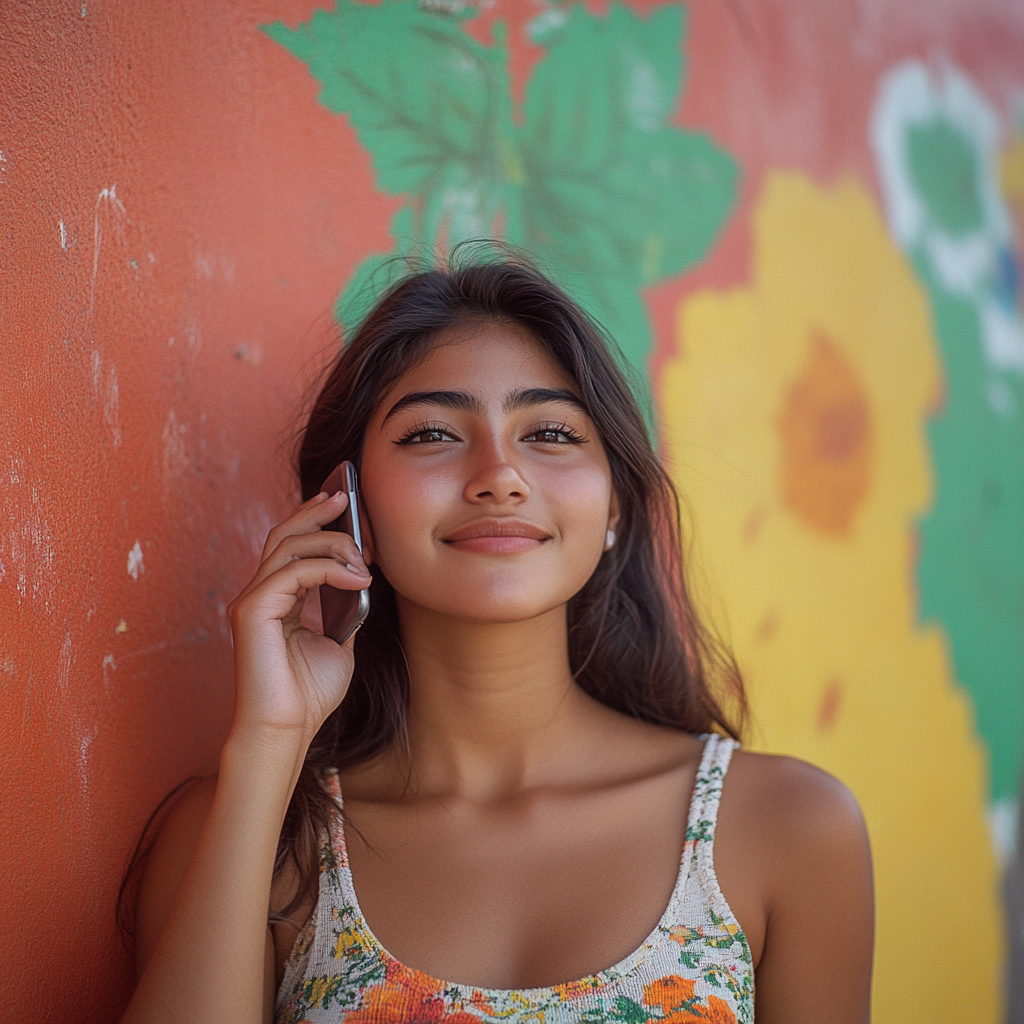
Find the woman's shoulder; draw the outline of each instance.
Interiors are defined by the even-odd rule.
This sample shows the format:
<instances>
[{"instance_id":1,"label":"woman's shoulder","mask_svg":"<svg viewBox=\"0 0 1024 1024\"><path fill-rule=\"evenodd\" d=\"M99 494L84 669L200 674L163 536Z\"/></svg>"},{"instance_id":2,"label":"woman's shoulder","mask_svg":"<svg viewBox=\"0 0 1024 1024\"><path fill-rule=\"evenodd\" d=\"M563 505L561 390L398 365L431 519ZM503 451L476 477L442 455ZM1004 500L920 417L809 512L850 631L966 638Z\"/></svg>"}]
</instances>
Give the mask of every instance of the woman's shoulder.
<instances>
[{"instance_id":1,"label":"woman's shoulder","mask_svg":"<svg viewBox=\"0 0 1024 1024\"><path fill-rule=\"evenodd\" d=\"M837 829L863 831L864 821L858 802L849 788L826 770L795 757L736 749L732 755L728 788L730 801L752 819L769 826L772 832L788 833L794 830L808 838L818 834L833 835Z\"/></svg>"},{"instance_id":2,"label":"woman's shoulder","mask_svg":"<svg viewBox=\"0 0 1024 1024\"><path fill-rule=\"evenodd\" d=\"M766 908L781 899L794 888L817 881L825 885L860 877L870 886L871 861L867 827L861 808L851 790L831 773L795 757L736 750L723 789L719 820L720 843L716 843L716 862L730 861L730 867L744 866L743 874L754 873Z\"/></svg>"},{"instance_id":3,"label":"woman's shoulder","mask_svg":"<svg viewBox=\"0 0 1024 1024\"><path fill-rule=\"evenodd\" d=\"M769 922L775 937L770 944L775 950L796 951L811 963L818 945L830 950L837 945L829 938L838 922L850 923L849 934L857 936L854 953L861 958L866 948L869 964L873 897L871 858L865 819L851 790L827 771L794 757L735 750L724 784L714 845L714 865L719 885L750 943L755 965L760 965L769 943Z\"/></svg>"}]
</instances>

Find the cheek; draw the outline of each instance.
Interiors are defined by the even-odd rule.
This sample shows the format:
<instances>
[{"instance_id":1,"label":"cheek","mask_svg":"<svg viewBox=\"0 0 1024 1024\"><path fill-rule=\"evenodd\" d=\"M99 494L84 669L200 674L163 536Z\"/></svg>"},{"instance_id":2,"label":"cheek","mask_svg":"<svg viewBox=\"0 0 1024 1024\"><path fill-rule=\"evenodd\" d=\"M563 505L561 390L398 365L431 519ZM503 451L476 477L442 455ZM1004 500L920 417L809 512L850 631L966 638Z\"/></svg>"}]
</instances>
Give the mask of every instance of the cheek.
<instances>
[{"instance_id":1,"label":"cheek","mask_svg":"<svg viewBox=\"0 0 1024 1024\"><path fill-rule=\"evenodd\" d=\"M436 479L419 474L397 472L391 467L384 473L378 473L371 461L364 469L363 501L369 522L373 546L373 558L386 572L388 564L407 557L430 543L431 529L446 501L450 501L448 490Z\"/></svg>"},{"instance_id":2,"label":"cheek","mask_svg":"<svg viewBox=\"0 0 1024 1024\"><path fill-rule=\"evenodd\" d=\"M611 485L607 473L595 466L580 466L554 470L544 476L542 482L545 501L553 517L565 534L565 539L575 544L593 543L597 538L603 544L611 504Z\"/></svg>"}]
</instances>

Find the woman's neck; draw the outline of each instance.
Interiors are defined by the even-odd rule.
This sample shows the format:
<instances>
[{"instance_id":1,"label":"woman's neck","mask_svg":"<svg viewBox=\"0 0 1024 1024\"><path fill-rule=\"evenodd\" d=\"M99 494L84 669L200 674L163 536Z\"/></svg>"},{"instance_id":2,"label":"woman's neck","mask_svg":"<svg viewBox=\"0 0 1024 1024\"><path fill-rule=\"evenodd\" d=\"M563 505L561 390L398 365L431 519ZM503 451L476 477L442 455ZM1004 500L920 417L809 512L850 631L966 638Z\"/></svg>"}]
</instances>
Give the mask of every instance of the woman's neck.
<instances>
[{"instance_id":1,"label":"woman's neck","mask_svg":"<svg viewBox=\"0 0 1024 1024\"><path fill-rule=\"evenodd\" d=\"M585 694L574 681L569 663L566 612L564 605L526 622L485 624L438 619L435 614L415 606L400 607L402 636L410 673L411 689L408 716L409 753L417 793L445 794L489 802L573 774L572 764L594 745L595 737L617 716Z\"/></svg>"}]
</instances>

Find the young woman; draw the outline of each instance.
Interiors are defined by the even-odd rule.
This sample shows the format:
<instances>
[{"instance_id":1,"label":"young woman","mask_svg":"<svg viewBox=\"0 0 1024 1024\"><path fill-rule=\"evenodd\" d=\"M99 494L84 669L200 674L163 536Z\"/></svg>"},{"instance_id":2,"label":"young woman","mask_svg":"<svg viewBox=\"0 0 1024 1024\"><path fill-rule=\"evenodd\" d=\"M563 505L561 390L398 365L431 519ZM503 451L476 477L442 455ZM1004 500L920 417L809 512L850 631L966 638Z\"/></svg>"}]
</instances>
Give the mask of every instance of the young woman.
<instances>
[{"instance_id":1,"label":"young woman","mask_svg":"<svg viewBox=\"0 0 1024 1024\"><path fill-rule=\"evenodd\" d=\"M870 854L861 812L841 783L803 762L741 751L724 700L742 712L738 677L699 624L684 588L676 495L650 446L641 414L597 329L568 297L524 261L506 257L413 274L386 293L337 359L309 419L298 458L304 503L269 534L260 567L229 611L235 646L235 712L216 780L195 786L171 809L149 857L136 911L138 985L123 1022L347 1022L351 1024L544 1022L752 1021L764 1024L861 1024L868 1020L873 918ZM346 590L371 589L366 625L342 647L321 634L315 595L322 584ZM321 493L321 484L345 458L357 464L361 478L365 562L350 536L322 529L342 512L345 495Z\"/></svg>"}]
</instances>

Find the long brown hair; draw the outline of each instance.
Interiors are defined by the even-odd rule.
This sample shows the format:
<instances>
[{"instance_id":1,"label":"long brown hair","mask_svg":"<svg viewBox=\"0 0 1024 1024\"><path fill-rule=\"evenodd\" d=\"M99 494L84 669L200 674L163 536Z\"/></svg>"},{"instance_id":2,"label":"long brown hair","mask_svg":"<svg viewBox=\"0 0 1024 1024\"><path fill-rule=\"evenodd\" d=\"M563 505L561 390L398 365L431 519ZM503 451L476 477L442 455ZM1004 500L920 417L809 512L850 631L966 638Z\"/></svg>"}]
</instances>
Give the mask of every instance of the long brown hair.
<instances>
[{"instance_id":1,"label":"long brown hair","mask_svg":"<svg viewBox=\"0 0 1024 1024\"><path fill-rule=\"evenodd\" d=\"M642 413L613 354L614 344L573 300L521 255L502 246L461 245L444 265L410 273L389 288L359 325L328 371L300 438L297 462L303 500L314 496L332 470L345 458L360 466L364 434L386 391L425 354L442 330L471 323L493 321L523 327L570 378L605 447L620 508L617 541L567 608L570 665L580 688L609 707L644 721L699 734L719 728L737 738L746 708L739 673L731 656L700 622L687 589L683 568L679 499L650 442ZM287 916L306 898L316 898L318 847L329 818L331 800L320 782L325 768L352 768L403 740L410 681L401 647L394 590L378 567L371 588L371 613L355 639L355 672L343 703L326 719L310 747L284 821L274 874L291 858L300 875L296 897L272 918Z\"/></svg>"}]
</instances>

